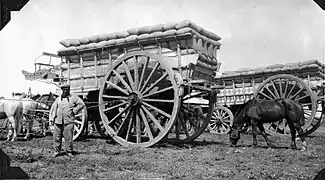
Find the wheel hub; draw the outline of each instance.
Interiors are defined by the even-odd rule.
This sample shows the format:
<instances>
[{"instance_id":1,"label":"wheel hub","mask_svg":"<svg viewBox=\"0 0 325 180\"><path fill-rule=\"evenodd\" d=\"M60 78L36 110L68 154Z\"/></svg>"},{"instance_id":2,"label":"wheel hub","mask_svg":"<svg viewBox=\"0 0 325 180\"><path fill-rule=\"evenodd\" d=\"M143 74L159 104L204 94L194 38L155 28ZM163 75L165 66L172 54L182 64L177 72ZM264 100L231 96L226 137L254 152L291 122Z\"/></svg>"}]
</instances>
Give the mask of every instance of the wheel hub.
<instances>
[{"instance_id":1,"label":"wheel hub","mask_svg":"<svg viewBox=\"0 0 325 180\"><path fill-rule=\"evenodd\" d=\"M128 99L129 103L131 106L135 106L141 104L143 97L141 93L136 91L132 92L131 92Z\"/></svg>"}]
</instances>

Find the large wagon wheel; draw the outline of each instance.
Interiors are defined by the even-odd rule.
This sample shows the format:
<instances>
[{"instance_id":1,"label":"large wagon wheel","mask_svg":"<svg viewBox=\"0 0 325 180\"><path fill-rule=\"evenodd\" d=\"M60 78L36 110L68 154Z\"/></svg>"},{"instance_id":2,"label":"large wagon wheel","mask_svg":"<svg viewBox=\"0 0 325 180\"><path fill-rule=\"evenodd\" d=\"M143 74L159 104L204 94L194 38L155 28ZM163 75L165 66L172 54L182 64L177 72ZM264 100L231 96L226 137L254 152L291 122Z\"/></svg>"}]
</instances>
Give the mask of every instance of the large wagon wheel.
<instances>
[{"instance_id":1,"label":"large wagon wheel","mask_svg":"<svg viewBox=\"0 0 325 180\"><path fill-rule=\"evenodd\" d=\"M305 113L305 120L306 122L303 128L305 136L315 131L321 119L314 118L317 110L317 101L315 95L312 91L309 86L306 85L304 81L292 75L284 74L279 75L275 75L268 78L261 83L255 92L254 96L258 99L271 99L269 100L280 98L287 98L295 100L299 102L303 106ZM280 135L285 135L290 134L289 128L285 119L275 123L264 124L265 130L270 133Z\"/></svg>"},{"instance_id":2,"label":"large wagon wheel","mask_svg":"<svg viewBox=\"0 0 325 180\"><path fill-rule=\"evenodd\" d=\"M73 140L76 140L81 136L85 129L85 127L88 122L88 118L87 109L85 106L79 113L75 115L76 118L74 122L74 129L73 136Z\"/></svg>"},{"instance_id":3,"label":"large wagon wheel","mask_svg":"<svg viewBox=\"0 0 325 180\"><path fill-rule=\"evenodd\" d=\"M204 115L201 105L196 105L188 103L185 103L187 99L191 98L190 96L187 98L183 98L183 100L181 104L180 112L178 115L177 121L175 123L172 129L168 135L168 137L167 141L171 143L185 143L190 142L197 138L198 136L202 134L207 127L210 121L214 107L215 100L214 99L215 94L211 93L209 98L208 103L207 103L202 106L208 106L208 111Z\"/></svg>"},{"instance_id":4,"label":"large wagon wheel","mask_svg":"<svg viewBox=\"0 0 325 180\"><path fill-rule=\"evenodd\" d=\"M209 132L217 134L227 134L230 130L231 127L233 123L234 117L232 112L226 107L218 105L216 105L212 115L211 120L208 127Z\"/></svg>"},{"instance_id":5,"label":"large wagon wheel","mask_svg":"<svg viewBox=\"0 0 325 180\"><path fill-rule=\"evenodd\" d=\"M162 57L144 52L131 52L117 59L109 70L104 79L104 83L101 87L99 97L99 108L102 121L107 131L112 138L120 144L124 146L143 147L147 147L155 144L165 137L171 128L175 121L180 107L180 86L176 83L173 71L166 63Z\"/></svg>"}]
</instances>

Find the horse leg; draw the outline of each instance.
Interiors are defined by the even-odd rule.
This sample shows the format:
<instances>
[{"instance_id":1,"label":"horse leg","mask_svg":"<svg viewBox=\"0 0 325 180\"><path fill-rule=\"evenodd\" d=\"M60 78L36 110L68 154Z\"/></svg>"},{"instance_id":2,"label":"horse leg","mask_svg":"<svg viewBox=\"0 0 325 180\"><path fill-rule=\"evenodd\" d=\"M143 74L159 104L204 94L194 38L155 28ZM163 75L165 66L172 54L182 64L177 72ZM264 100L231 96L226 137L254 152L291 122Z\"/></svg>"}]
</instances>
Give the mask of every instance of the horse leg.
<instances>
[{"instance_id":1,"label":"horse leg","mask_svg":"<svg viewBox=\"0 0 325 180\"><path fill-rule=\"evenodd\" d=\"M293 124L288 122L289 130L290 128L291 138L291 148L293 149L297 149L296 142L296 130Z\"/></svg>"},{"instance_id":2,"label":"horse leg","mask_svg":"<svg viewBox=\"0 0 325 180\"><path fill-rule=\"evenodd\" d=\"M9 141L11 138L11 142L15 141L17 137L17 133L19 124L15 122L15 118L13 116L9 116L11 117L8 117L10 124L11 122L11 127L8 133L7 141Z\"/></svg>"},{"instance_id":3,"label":"horse leg","mask_svg":"<svg viewBox=\"0 0 325 180\"><path fill-rule=\"evenodd\" d=\"M307 144L305 140L305 136L303 134L303 130L300 125L295 125L295 127L297 130L299 135L302 142L302 147L301 151L306 151L307 149Z\"/></svg>"},{"instance_id":4,"label":"horse leg","mask_svg":"<svg viewBox=\"0 0 325 180\"><path fill-rule=\"evenodd\" d=\"M261 132L261 133L265 140L268 146L272 148L275 148L275 145L271 142L269 138L268 138L263 125L262 123L258 123L257 125L259 129Z\"/></svg>"},{"instance_id":5,"label":"horse leg","mask_svg":"<svg viewBox=\"0 0 325 180\"><path fill-rule=\"evenodd\" d=\"M12 139L13 130L12 129L14 128L10 127L9 128L6 141L10 141L11 137Z\"/></svg>"},{"instance_id":6,"label":"horse leg","mask_svg":"<svg viewBox=\"0 0 325 180\"><path fill-rule=\"evenodd\" d=\"M25 117L27 125L27 129L26 127L27 131L26 134L24 138L26 141L29 137L30 138L31 131L32 127L32 120L26 117Z\"/></svg>"},{"instance_id":7,"label":"horse leg","mask_svg":"<svg viewBox=\"0 0 325 180\"><path fill-rule=\"evenodd\" d=\"M257 132L257 122L254 120L252 120L251 125L252 123L252 127L253 141L253 147L257 147L257 138L256 140Z\"/></svg>"}]
</instances>

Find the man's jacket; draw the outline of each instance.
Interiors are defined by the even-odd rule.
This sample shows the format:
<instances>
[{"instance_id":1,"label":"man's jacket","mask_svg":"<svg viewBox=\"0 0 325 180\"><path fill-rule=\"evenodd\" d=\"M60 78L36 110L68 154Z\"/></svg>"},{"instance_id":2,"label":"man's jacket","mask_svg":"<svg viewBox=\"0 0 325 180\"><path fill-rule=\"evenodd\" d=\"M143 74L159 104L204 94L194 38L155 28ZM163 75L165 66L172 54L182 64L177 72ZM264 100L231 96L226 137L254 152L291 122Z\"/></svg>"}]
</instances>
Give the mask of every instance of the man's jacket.
<instances>
[{"instance_id":1,"label":"man's jacket","mask_svg":"<svg viewBox=\"0 0 325 180\"><path fill-rule=\"evenodd\" d=\"M71 94L66 98L63 98L60 96L56 99L51 108L49 118L50 122L53 122L57 124L66 124L73 123L76 117L74 116L77 114L83 109L85 105L81 99L77 95Z\"/></svg>"}]
</instances>

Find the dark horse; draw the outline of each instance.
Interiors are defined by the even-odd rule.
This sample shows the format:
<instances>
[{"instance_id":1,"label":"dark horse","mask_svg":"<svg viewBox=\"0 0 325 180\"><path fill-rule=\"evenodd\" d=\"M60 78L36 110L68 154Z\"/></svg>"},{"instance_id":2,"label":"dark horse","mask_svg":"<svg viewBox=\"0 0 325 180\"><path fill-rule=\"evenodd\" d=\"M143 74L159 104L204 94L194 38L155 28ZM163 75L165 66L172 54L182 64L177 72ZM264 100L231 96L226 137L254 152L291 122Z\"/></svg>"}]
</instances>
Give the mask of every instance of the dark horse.
<instances>
[{"instance_id":1,"label":"dark horse","mask_svg":"<svg viewBox=\"0 0 325 180\"><path fill-rule=\"evenodd\" d=\"M303 107L297 102L293 100L289 99L263 100L252 99L243 105L234 119L233 125L229 134L229 138L231 146L235 146L240 138L240 127L246 123L250 124L252 125L253 141L253 146L256 147L257 145L257 138L256 140L257 132L257 127L258 127L268 146L273 148L275 147L272 142L268 138L264 128L263 123L270 123L279 121L285 118L287 121L292 137L291 148L297 149L295 140L296 138L296 131L297 131L302 141L303 146L302 150L306 150L306 146L305 138L303 135L303 131L301 127L305 125L304 112Z\"/></svg>"}]
</instances>

